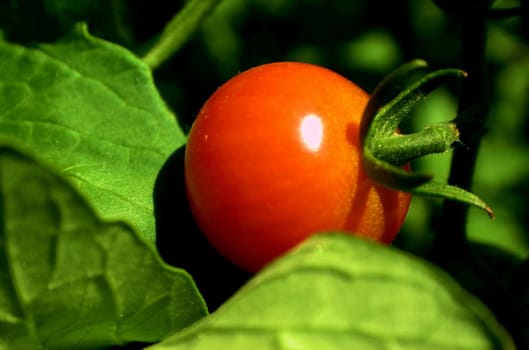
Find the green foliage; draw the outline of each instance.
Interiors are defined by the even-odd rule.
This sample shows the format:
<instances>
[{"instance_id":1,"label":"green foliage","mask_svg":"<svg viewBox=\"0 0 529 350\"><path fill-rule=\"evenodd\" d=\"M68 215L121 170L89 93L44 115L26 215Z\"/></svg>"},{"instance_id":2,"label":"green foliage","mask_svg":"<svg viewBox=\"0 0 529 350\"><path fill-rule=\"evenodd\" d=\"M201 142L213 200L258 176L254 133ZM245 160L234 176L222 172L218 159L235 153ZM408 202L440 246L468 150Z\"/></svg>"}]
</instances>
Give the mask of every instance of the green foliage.
<instances>
[{"instance_id":1,"label":"green foliage","mask_svg":"<svg viewBox=\"0 0 529 350\"><path fill-rule=\"evenodd\" d=\"M342 55L347 62L358 67L363 67L376 73L385 74L393 69L402 62L400 50L392 36L387 31L373 30L364 35L349 42L343 49Z\"/></svg>"},{"instance_id":2,"label":"green foliage","mask_svg":"<svg viewBox=\"0 0 529 350\"><path fill-rule=\"evenodd\" d=\"M392 68L414 57L424 58L432 68L459 67L461 60L461 22L453 15L464 1L278 0L201 0L166 2L115 0L0 0L0 175L0 349L100 349L132 342L155 342L164 339L152 349L270 348L364 348L511 349L513 344L494 316L508 329L521 350L529 345L528 292L529 241L527 220L529 129L529 52L527 44L529 2L514 0L495 1L497 8L522 6L522 19L490 21L483 83L488 96L490 120L477 163L473 189L495 210L495 222L478 210L471 210L467 226L469 239L487 244L469 244L469 254L451 263L450 272L471 292L476 294L495 314L438 269L403 252L339 235L317 237L260 273L214 313L179 333L206 314L204 303L191 278L196 280L202 294L221 304L228 289L237 290L246 278L209 248L191 218L183 186L183 147L186 137L178 125L189 126L203 102L221 83L243 69L270 61L299 60L320 64L346 75L370 92ZM438 221L440 201L414 197L407 221L394 246L427 257ZM410 112L412 118L400 130L414 132L431 124L455 119L459 89L449 86L431 94ZM434 172L437 179L446 180L451 152L413 161L414 172ZM156 232L163 258L193 273L167 266L153 248ZM453 249L445 250L448 260Z\"/></svg>"},{"instance_id":3,"label":"green foliage","mask_svg":"<svg viewBox=\"0 0 529 350\"><path fill-rule=\"evenodd\" d=\"M363 239L341 234L326 234L313 237L291 253L276 261L249 282L215 313L186 330L150 348L154 350L173 349L207 349L218 348L241 349L377 349L385 348L426 349L514 349L511 339L486 308L474 297L470 295L444 272L426 262L394 249L389 249Z\"/></svg>"},{"instance_id":4,"label":"green foliage","mask_svg":"<svg viewBox=\"0 0 529 350\"><path fill-rule=\"evenodd\" d=\"M185 327L206 314L205 306L190 277L184 271L167 266L146 242L138 237L130 227L120 222L106 222L99 219L79 194L61 177L12 148L1 146L0 151L0 196L2 225L0 231L0 347L7 350L32 349L95 349L136 341L152 342Z\"/></svg>"},{"instance_id":5,"label":"green foliage","mask_svg":"<svg viewBox=\"0 0 529 350\"><path fill-rule=\"evenodd\" d=\"M41 44L34 48L26 47L6 42L0 44L0 134L13 138L23 143L48 162L56 166L74 182L77 187L88 199L102 217L109 219L124 219L136 228L151 242L155 241L152 193L156 176L168 156L186 140L183 134L152 83L150 72L137 58L123 48L92 37L86 31L85 26L79 26L61 41L51 44Z\"/></svg>"}]
</instances>

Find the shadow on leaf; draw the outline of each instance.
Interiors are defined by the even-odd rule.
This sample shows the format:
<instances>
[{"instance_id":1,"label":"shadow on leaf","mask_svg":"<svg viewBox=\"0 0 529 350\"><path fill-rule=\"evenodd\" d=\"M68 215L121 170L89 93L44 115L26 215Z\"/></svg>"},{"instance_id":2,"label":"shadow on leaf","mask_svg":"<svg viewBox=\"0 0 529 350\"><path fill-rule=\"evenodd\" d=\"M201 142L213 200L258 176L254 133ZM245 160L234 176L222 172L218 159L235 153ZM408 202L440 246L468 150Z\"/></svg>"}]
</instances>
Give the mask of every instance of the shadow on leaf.
<instances>
[{"instance_id":1,"label":"shadow on leaf","mask_svg":"<svg viewBox=\"0 0 529 350\"><path fill-rule=\"evenodd\" d=\"M154 194L154 203L156 223L157 239L156 245L162 258L169 264L182 268L188 271L194 279L208 306L210 311L214 311L219 306L228 298L249 278L249 274L229 262L216 251L203 236L194 220L190 210L185 191L184 166L185 145L176 151L166 162L160 172L155 185Z\"/></svg>"}]
</instances>

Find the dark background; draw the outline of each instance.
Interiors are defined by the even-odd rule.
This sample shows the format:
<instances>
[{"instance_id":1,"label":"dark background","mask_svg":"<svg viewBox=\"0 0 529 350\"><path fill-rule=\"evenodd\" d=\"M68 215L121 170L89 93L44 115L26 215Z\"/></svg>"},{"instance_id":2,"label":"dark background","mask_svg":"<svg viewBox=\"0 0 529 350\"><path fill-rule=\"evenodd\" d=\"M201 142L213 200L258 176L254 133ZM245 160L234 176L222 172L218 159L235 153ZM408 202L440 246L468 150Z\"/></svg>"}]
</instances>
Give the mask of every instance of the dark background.
<instances>
[{"instance_id":1,"label":"dark background","mask_svg":"<svg viewBox=\"0 0 529 350\"><path fill-rule=\"evenodd\" d=\"M351 79L366 90L371 91L381 79L395 67L412 58L424 58L432 68L462 67L461 18L442 10L431 0L386 1L374 0L224 0L185 46L166 63L154 71L154 78L163 96L178 117L182 126L187 130L204 101L222 83L242 70L267 62L289 60L310 62L328 67ZM487 134L483 140L474 181L474 191L492 206L498 219L491 221L485 213L471 208L468 223L468 233L472 240L491 243L520 258L529 256L528 222L529 134L529 47L519 18L489 21L486 63L484 80L490 106L490 117ZM168 205L175 198L184 198L182 176L175 180L174 173L181 170L183 150L179 150L168 163L158 180L158 204L159 228L163 233L160 248L167 261L189 269L213 309L220 303L248 276L227 265L208 248L190 219L181 219L188 214L185 202ZM183 1L134 1L103 1L89 26L93 33L125 46L141 55L155 39L166 23L184 5ZM415 196L405 226L394 244L420 255L427 253L435 231L441 201ZM404 131L416 130L430 123L455 118L457 106L457 87L447 87L435 92L413 112L410 119L403 127ZM425 157L413 164L415 169L433 172L440 181L446 180L449 168L450 153ZM172 243L172 236L182 234L182 225L187 226L185 242ZM507 7L519 5L520 1L495 1L494 7ZM172 210L181 213L176 224ZM201 257L192 254L196 251L205 252ZM226 277L229 273L233 276L232 285ZM217 284L223 280L223 289Z\"/></svg>"}]
</instances>

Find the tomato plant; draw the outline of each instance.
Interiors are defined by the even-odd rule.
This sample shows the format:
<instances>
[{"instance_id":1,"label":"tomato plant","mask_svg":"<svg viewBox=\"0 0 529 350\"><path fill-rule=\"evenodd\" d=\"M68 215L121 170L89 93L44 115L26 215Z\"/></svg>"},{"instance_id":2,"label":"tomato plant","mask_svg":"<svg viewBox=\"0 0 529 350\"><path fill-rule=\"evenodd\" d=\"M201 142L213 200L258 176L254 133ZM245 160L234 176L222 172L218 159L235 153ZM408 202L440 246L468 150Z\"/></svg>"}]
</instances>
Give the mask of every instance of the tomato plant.
<instances>
[{"instance_id":1,"label":"tomato plant","mask_svg":"<svg viewBox=\"0 0 529 350\"><path fill-rule=\"evenodd\" d=\"M186 150L185 169L187 191L191 207L197 222L208 239L225 257L246 270L254 272L271 260L297 244L311 234L319 231L336 229L358 234L385 243L390 243L398 233L409 206L410 196L375 184L367 177L360 164L359 123L369 95L347 79L327 69L306 63L279 62L259 66L239 74L220 87L205 103L191 129Z\"/></svg>"},{"instance_id":2,"label":"tomato plant","mask_svg":"<svg viewBox=\"0 0 529 350\"><path fill-rule=\"evenodd\" d=\"M529 102L529 1L458 0L409 1L275 1L247 0L128 1L0 0L0 349L119 349L180 350L297 348L322 350L397 347L464 349L529 349L529 222L527 218L529 191ZM213 90L247 67L257 67L232 79L205 104L189 136L198 112ZM343 77L321 67L329 67L368 89L369 95Z\"/></svg>"}]
</instances>

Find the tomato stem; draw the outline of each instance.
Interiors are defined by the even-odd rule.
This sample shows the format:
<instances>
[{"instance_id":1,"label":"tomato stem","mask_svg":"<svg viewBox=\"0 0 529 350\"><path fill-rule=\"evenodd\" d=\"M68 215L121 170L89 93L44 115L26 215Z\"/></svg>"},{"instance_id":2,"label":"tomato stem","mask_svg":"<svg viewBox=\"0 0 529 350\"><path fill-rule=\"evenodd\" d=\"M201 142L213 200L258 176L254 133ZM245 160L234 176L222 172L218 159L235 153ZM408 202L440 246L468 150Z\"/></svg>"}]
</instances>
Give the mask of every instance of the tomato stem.
<instances>
[{"instance_id":1,"label":"tomato stem","mask_svg":"<svg viewBox=\"0 0 529 350\"><path fill-rule=\"evenodd\" d=\"M452 148L453 144L459 141L459 131L454 123L450 122L448 123L441 123L428 126L421 131L415 133L404 135L399 134L384 138L384 142L375 143L373 146L373 154L380 159L396 165L403 165L414 159L428 154L444 152Z\"/></svg>"},{"instance_id":2,"label":"tomato stem","mask_svg":"<svg viewBox=\"0 0 529 350\"><path fill-rule=\"evenodd\" d=\"M475 124L476 119L469 113L452 121L428 126L421 131L405 135L400 134L397 128L401 122L417 104L436 88L454 78L466 77L466 72L456 69L444 69L426 73L424 61L416 60L404 65L386 77L375 90L364 112L360 129L360 140L362 147L362 164L368 176L374 181L387 187L416 194L439 197L475 206L484 210L493 218L493 212L486 203L470 191L452 185L434 182L431 175L404 171L402 166L412 160L425 155L443 152L449 150L458 143L460 134L459 125L464 127ZM422 77L416 78L416 73L421 73Z\"/></svg>"},{"instance_id":3,"label":"tomato stem","mask_svg":"<svg viewBox=\"0 0 529 350\"><path fill-rule=\"evenodd\" d=\"M146 65L153 70L160 66L176 52L180 49L196 30L200 24L221 0L190 0L167 24L157 41L143 57L142 59Z\"/></svg>"}]
</instances>

